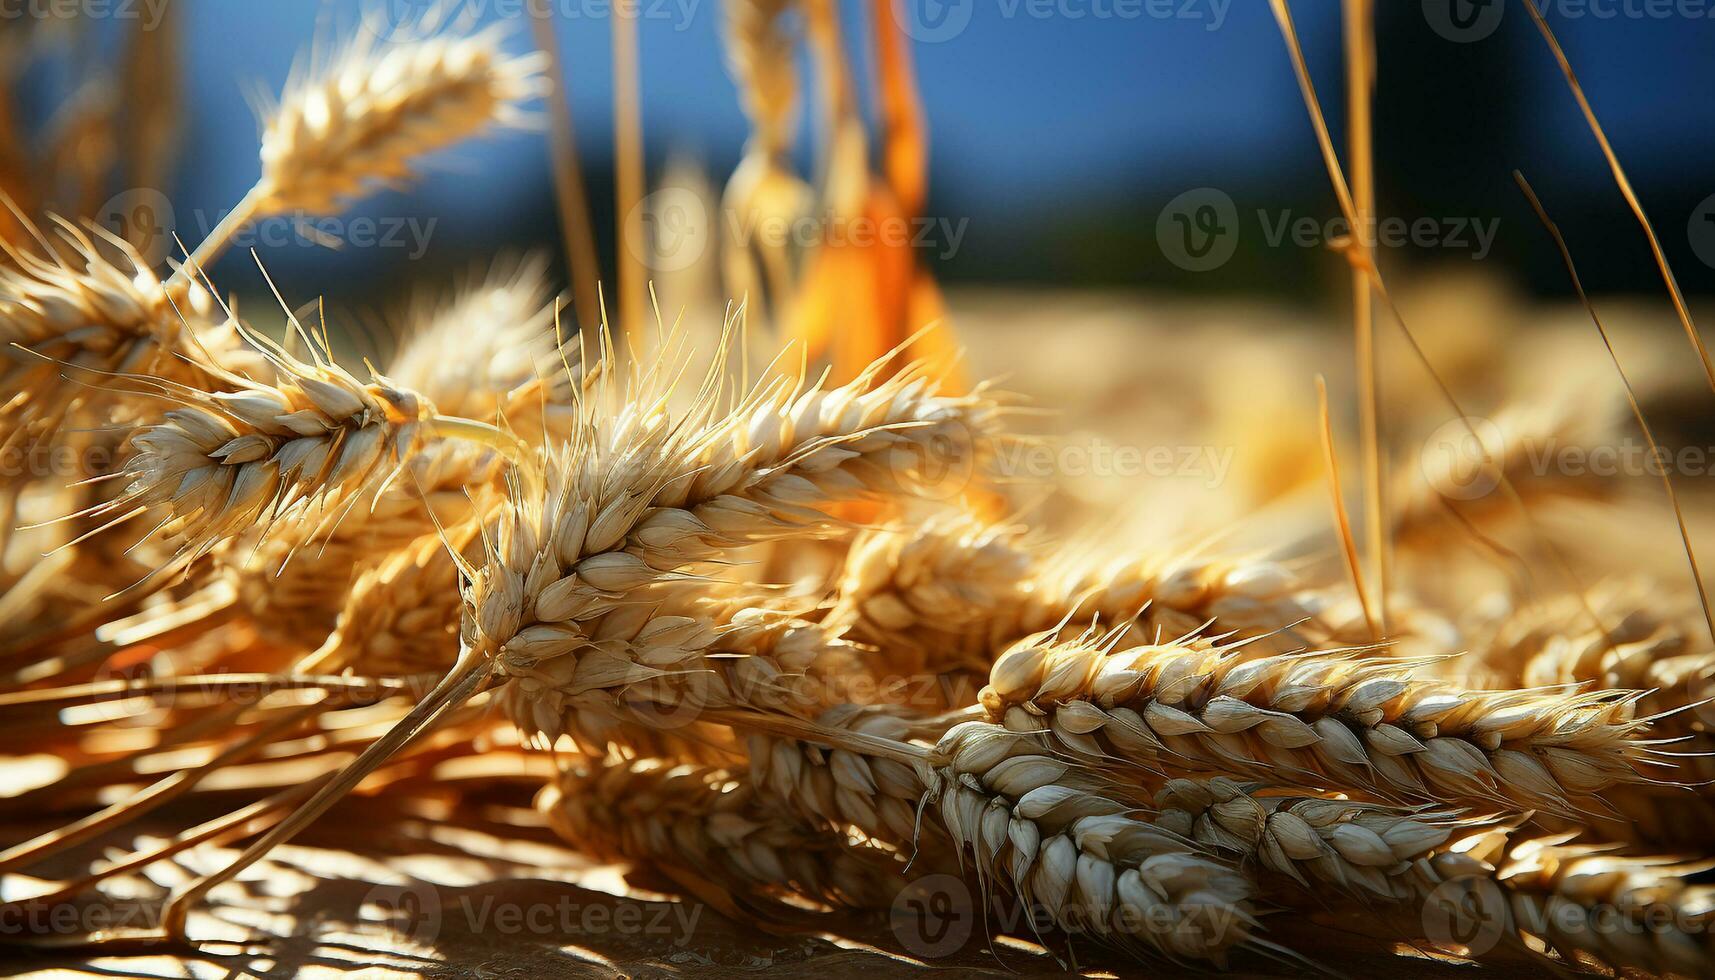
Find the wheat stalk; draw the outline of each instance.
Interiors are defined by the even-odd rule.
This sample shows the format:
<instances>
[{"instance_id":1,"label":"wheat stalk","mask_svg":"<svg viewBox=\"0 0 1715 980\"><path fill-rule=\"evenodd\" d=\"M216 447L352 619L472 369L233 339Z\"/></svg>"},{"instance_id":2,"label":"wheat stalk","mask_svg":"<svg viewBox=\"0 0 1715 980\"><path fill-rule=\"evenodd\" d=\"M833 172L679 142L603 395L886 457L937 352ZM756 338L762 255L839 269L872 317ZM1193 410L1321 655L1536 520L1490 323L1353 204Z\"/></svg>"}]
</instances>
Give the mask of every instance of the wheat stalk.
<instances>
[{"instance_id":1,"label":"wheat stalk","mask_svg":"<svg viewBox=\"0 0 1715 980\"><path fill-rule=\"evenodd\" d=\"M809 209L813 196L811 188L793 172L790 160L796 118L798 78L795 60L796 39L788 32L786 20L796 6L796 0L727 0L723 37L728 68L739 90L741 104L751 125L743 157L731 175L722 198L723 211L746 222L748 227L764 227L767 222L792 221ZM729 294L762 300L765 288L770 309L781 311L791 309L795 294L791 247L759 239L753 245L732 241L722 253Z\"/></svg>"},{"instance_id":2,"label":"wheat stalk","mask_svg":"<svg viewBox=\"0 0 1715 980\"><path fill-rule=\"evenodd\" d=\"M1158 769L1168 766L1372 793L1385 798L1412 798L1485 807L1527 807L1574 814L1591 794L1619 784L1644 782L1651 746L1637 737L1644 724L1628 715L1634 696L1608 691L1572 695L1533 691L1476 692L1412 678L1413 663L1326 653L1249 658L1236 648L1201 641L1112 651L1091 633L1066 641L1047 634L1024 640L998 660L980 699L989 718L1021 732L1042 732L1082 754Z\"/></svg>"}]
</instances>

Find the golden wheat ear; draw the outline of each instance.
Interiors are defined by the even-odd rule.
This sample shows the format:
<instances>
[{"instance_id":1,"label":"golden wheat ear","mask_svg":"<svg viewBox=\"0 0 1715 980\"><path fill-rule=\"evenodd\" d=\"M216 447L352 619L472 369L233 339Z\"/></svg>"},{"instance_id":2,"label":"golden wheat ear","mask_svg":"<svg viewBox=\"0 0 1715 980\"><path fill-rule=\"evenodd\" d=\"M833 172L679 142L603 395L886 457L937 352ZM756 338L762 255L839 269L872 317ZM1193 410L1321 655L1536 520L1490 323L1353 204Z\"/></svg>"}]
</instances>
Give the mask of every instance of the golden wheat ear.
<instances>
[{"instance_id":1,"label":"golden wheat ear","mask_svg":"<svg viewBox=\"0 0 1715 980\"><path fill-rule=\"evenodd\" d=\"M262 177L186 259L185 270L208 266L241 227L256 218L295 212L330 213L377 185L397 184L410 176L419 158L475 136L494 124L518 126L529 122L522 106L545 92L545 57L538 53L511 57L501 48L505 32L498 28L475 30L434 15L419 24L429 36L407 41L382 40L385 30L364 29L316 68L295 70L278 104L268 114L261 137Z\"/></svg>"}]
</instances>

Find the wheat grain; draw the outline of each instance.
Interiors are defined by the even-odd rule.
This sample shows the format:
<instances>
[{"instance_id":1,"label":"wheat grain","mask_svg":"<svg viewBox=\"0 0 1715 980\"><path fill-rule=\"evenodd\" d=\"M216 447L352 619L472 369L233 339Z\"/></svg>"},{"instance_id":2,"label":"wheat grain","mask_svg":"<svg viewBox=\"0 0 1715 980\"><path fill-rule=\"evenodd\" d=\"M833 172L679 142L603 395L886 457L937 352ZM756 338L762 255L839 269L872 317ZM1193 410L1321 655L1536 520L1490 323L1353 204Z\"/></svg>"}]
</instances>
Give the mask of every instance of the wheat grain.
<instances>
[{"instance_id":1,"label":"wheat grain","mask_svg":"<svg viewBox=\"0 0 1715 980\"><path fill-rule=\"evenodd\" d=\"M458 598L459 568L449 551L474 537L474 528L445 539L435 536L421 538L358 574L347 589L340 589L343 605L327 637L311 661L318 669L339 669L360 665L364 672L379 676L411 676L446 673L456 661L458 649L457 631L461 608ZM252 607L252 617L262 618ZM327 598L317 595L317 603Z\"/></svg>"},{"instance_id":2,"label":"wheat grain","mask_svg":"<svg viewBox=\"0 0 1715 980\"><path fill-rule=\"evenodd\" d=\"M972 723L956 727L940 740L930 758L934 766L929 798L937 804L944 828L961 848L968 848L987 876L1010 883L1024 899L1044 909L1056 924L1070 931L1089 931L1121 941L1132 940L1167 956L1221 961L1226 950L1244 942L1253 923L1250 913L1251 885L1241 874L1201 854L1190 842L1169 830L1129 815L1130 805L1068 784L1068 766L1048 756L1030 755L1025 743L1003 730Z\"/></svg>"},{"instance_id":3,"label":"wheat grain","mask_svg":"<svg viewBox=\"0 0 1715 980\"><path fill-rule=\"evenodd\" d=\"M1478 645L1477 675L1484 684L1498 688L1568 685L1639 691L1637 712L1653 719L1652 732L1673 744L1667 760L1680 770L1678 778L1687 784L1706 784L1715 777L1715 767L1707 755L1715 746L1701 712L1715 688L1715 655L1695 645L1703 629L1695 608L1658 592L1650 593L1634 585L1582 597L1570 594L1511 611L1488 630ZM1592 611L1600 629L1589 626Z\"/></svg>"},{"instance_id":4,"label":"wheat grain","mask_svg":"<svg viewBox=\"0 0 1715 980\"><path fill-rule=\"evenodd\" d=\"M1160 811L1153 822L1217 851L1237 854L1308 889L1316 882L1328 883L1362 900L1407 901L1416 893L1402 878L1409 870L1411 862L1442 846L1452 835L1450 814L1328 799L1253 795L1231 780L1220 776L1202 779L1172 779L1155 798Z\"/></svg>"},{"instance_id":5,"label":"wheat grain","mask_svg":"<svg viewBox=\"0 0 1715 980\"><path fill-rule=\"evenodd\" d=\"M671 731L687 725L709 710L742 707L793 714L812 713L837 700L862 653L833 636L824 627L764 608L709 609L692 589L670 587L630 590L623 605L594 619L572 625L550 624L523 629L511 643L511 655L531 661L506 668L514 682L502 690L501 704L520 726L549 741L569 733L583 743L594 740L584 720L593 716Z\"/></svg>"},{"instance_id":6,"label":"wheat grain","mask_svg":"<svg viewBox=\"0 0 1715 980\"><path fill-rule=\"evenodd\" d=\"M1573 695L1534 691L1474 692L1411 677L1413 664L1332 652L1248 659L1229 647L1202 642L1112 650L1089 634L1067 641L1047 634L1026 639L997 661L981 700L989 718L1020 731L1043 731L1056 741L1096 760L1121 760L1155 769L1170 766L1399 797L1490 807L1528 807L1572 814L1587 796L1617 784L1643 782L1650 746L1638 737L1643 724L1630 718L1631 695L1608 691Z\"/></svg>"},{"instance_id":7,"label":"wheat grain","mask_svg":"<svg viewBox=\"0 0 1715 980\"><path fill-rule=\"evenodd\" d=\"M752 784L767 791L777 805L789 808L816 824L837 831L898 843L916 841L919 835L918 804L927 786L926 774L915 763L866 753L861 745L848 745L844 739L831 746L761 733L750 733L746 739ZM850 733L864 740L906 746L919 755L923 747L909 744L921 733L913 721L886 707L865 708L849 705L832 708L815 719L821 730L839 735ZM930 737L938 737L946 728L941 725Z\"/></svg>"},{"instance_id":8,"label":"wheat grain","mask_svg":"<svg viewBox=\"0 0 1715 980\"><path fill-rule=\"evenodd\" d=\"M1092 561L1073 555L1050 563L1029 593L1019 621L1009 625L1007 642L1066 623L1077 624L1134 622L1131 642L1159 642L1191 634L1204 627L1258 641L1258 648L1279 653L1308 646L1367 642L1370 638L1360 616L1328 617L1337 604L1330 591L1309 587L1285 565L1264 559L1169 556Z\"/></svg>"},{"instance_id":9,"label":"wheat grain","mask_svg":"<svg viewBox=\"0 0 1715 980\"><path fill-rule=\"evenodd\" d=\"M1414 864L1422 894L1433 896L1518 943L1530 936L1575 965L1593 962L1612 969L1692 976L1706 975L1715 956L1710 944L1710 926L1715 920L1715 889L1690 880L1710 866L1669 857L1618 854L1611 844L1566 844L1566 837L1530 838L1494 831L1470 836Z\"/></svg>"},{"instance_id":10,"label":"wheat grain","mask_svg":"<svg viewBox=\"0 0 1715 980\"><path fill-rule=\"evenodd\" d=\"M397 478L355 500L336 499L279 533L246 536L229 547L238 556L228 563L250 616L277 642L312 646L333 626L355 578L376 560L425 536L493 511L507 460L489 447L444 438L429 440L406 460ZM559 355L542 259L496 263L482 282L468 285L444 302L417 299L413 334L387 366L391 386L412 391L453 415L494 419L538 439L564 431L562 417L570 413L570 382Z\"/></svg>"},{"instance_id":11,"label":"wheat grain","mask_svg":"<svg viewBox=\"0 0 1715 980\"><path fill-rule=\"evenodd\" d=\"M428 538L439 541L437 532L474 526L475 517L495 509L506 460L489 447L447 439L430 439L403 461L396 478L352 494L323 495L297 513L288 525L264 527L227 542L221 549L222 570L236 585L241 606L268 640L287 647L312 648L332 629L358 578L382 560ZM457 613L458 581L449 558L445 563L447 575L436 577L445 588L437 605Z\"/></svg>"},{"instance_id":12,"label":"wheat grain","mask_svg":"<svg viewBox=\"0 0 1715 980\"><path fill-rule=\"evenodd\" d=\"M992 657L992 624L1013 615L1032 577L1032 559L1018 540L1022 531L1015 527L988 523L962 511L932 514L915 527L866 532L851 543L839 584L838 600L828 619L844 628L852 639L877 646L877 670L908 677L926 673L973 672L986 676Z\"/></svg>"}]
</instances>

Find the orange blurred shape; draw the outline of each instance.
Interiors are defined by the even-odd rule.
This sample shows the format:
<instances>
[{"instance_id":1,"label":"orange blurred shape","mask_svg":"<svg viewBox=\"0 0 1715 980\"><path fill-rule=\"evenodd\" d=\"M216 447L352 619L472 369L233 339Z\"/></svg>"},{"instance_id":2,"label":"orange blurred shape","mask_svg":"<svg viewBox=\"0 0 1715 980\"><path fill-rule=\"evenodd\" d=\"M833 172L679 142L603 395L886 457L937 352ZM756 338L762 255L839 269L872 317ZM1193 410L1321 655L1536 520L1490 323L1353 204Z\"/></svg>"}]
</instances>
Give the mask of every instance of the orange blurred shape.
<instances>
[{"instance_id":1,"label":"orange blurred shape","mask_svg":"<svg viewBox=\"0 0 1715 980\"><path fill-rule=\"evenodd\" d=\"M790 319L792 335L803 342L811 358L828 361L838 382L848 380L922 331L888 366L891 374L918 360L927 364L946 390L964 390L966 385L958 369L956 339L944 321L945 307L937 283L920 262L913 244L915 223L924 210L927 190L927 142L916 84L900 25L885 2L872 4L872 30L879 81L882 174L871 175L860 213L837 216L847 226L828 237L810 257L798 303Z\"/></svg>"}]
</instances>

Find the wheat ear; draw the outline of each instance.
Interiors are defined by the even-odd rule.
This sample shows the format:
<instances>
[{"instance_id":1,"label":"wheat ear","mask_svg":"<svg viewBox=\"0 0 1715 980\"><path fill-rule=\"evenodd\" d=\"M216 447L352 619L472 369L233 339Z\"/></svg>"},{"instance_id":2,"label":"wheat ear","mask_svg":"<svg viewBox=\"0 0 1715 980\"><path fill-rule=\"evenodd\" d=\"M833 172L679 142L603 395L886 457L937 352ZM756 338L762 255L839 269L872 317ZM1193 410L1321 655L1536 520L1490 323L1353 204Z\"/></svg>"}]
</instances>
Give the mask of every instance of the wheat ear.
<instances>
[{"instance_id":1,"label":"wheat ear","mask_svg":"<svg viewBox=\"0 0 1715 980\"><path fill-rule=\"evenodd\" d=\"M1699 714L1715 689L1715 653L1695 646L1702 629L1693 611L1657 593L1623 591L1589 596L1566 595L1508 613L1479 644L1478 672L1483 683L1497 687L1593 686L1609 690L1638 690L1637 712L1652 719L1652 732L1672 744L1667 758L1679 771L1679 781L1706 789L1715 774L1709 754L1715 742ZM1599 630L1586 626L1591 609L1602 626ZM1683 792L1671 794L1683 801Z\"/></svg>"},{"instance_id":2,"label":"wheat ear","mask_svg":"<svg viewBox=\"0 0 1715 980\"><path fill-rule=\"evenodd\" d=\"M138 509L162 504L168 513L161 529L181 541L181 553L195 556L253 526L264 526L314 504L333 506L379 484L417 448L427 434L434 408L419 396L379 381L365 385L331 362L308 364L276 349L277 381L266 385L230 376L231 391L211 394L183 386L161 387L182 406L168 411L164 421L141 431L131 439L136 454L125 465L129 486L102 510L124 517Z\"/></svg>"},{"instance_id":3,"label":"wheat ear","mask_svg":"<svg viewBox=\"0 0 1715 980\"><path fill-rule=\"evenodd\" d=\"M524 120L520 106L543 92L545 59L538 53L511 58L501 50L502 29L474 31L450 26L425 39L397 43L379 40L374 32L360 32L320 66L295 72L263 127L260 152L262 171L257 183L190 256L187 267L205 267L238 229L255 217L299 211L326 213L378 183L395 183L410 176L415 159L476 135L493 123L518 124Z\"/></svg>"},{"instance_id":4,"label":"wheat ear","mask_svg":"<svg viewBox=\"0 0 1715 980\"><path fill-rule=\"evenodd\" d=\"M0 409L0 446L26 449L30 440L51 438L80 403L101 396L110 374L135 373L198 384L209 380L195 365L210 355L237 373L267 378L266 362L250 349L212 295L198 284L188 283L171 293L132 246L96 227L87 231L59 219L54 228L55 240L43 239L43 255L6 247L11 264L0 269L0 382L8 394ZM135 400L111 399L112 417L129 422L139 417Z\"/></svg>"},{"instance_id":5,"label":"wheat ear","mask_svg":"<svg viewBox=\"0 0 1715 980\"><path fill-rule=\"evenodd\" d=\"M506 460L486 447L450 440L429 440L404 460L395 479L354 494L331 494L304 509L291 524L266 527L233 539L221 548L222 569L236 586L240 605L266 639L287 648L314 647L332 628L359 576L403 550L419 552L423 538L439 539L436 529L455 529L472 523L472 514L492 510ZM445 594L437 605L454 612L458 609L456 576L444 576Z\"/></svg>"},{"instance_id":6,"label":"wheat ear","mask_svg":"<svg viewBox=\"0 0 1715 980\"><path fill-rule=\"evenodd\" d=\"M161 504L167 513L157 530L178 540L180 560L198 557L219 543L255 527L263 533L287 517L321 523L367 492L387 485L428 439L438 436L486 445L515 460L525 457L522 441L489 424L437 414L429 400L378 375L366 384L318 352L313 362L302 361L268 339L246 332L245 336L263 352L274 370L268 384L237 375L209 363L201 366L218 381L213 392L160 379L131 378L144 391L177 403L159 424L146 427L132 437L133 454L123 470L129 482L121 494L91 511L119 523Z\"/></svg>"},{"instance_id":7,"label":"wheat ear","mask_svg":"<svg viewBox=\"0 0 1715 980\"><path fill-rule=\"evenodd\" d=\"M610 728L609 721L674 731L712 710L742 708L808 716L841 699L843 679L850 677L865 654L818 625L766 608L728 608L725 600L708 603L698 598L696 583L628 592L625 604L592 620L571 624L542 624L519 631L498 663L502 676L512 681L498 696L507 713L525 730L549 742L566 733L585 744ZM589 729L590 719L601 719L596 730Z\"/></svg>"},{"instance_id":8,"label":"wheat ear","mask_svg":"<svg viewBox=\"0 0 1715 980\"><path fill-rule=\"evenodd\" d=\"M1127 644L1162 642L1206 628L1252 640L1259 649L1278 653L1310 646L1369 642L1370 637L1360 615L1341 615L1332 591L1313 587L1285 565L1267 559L1236 556L1158 555L1097 560L1076 552L1050 558L1036 577L1017 616L995 635L1001 646L1061 624L1133 623Z\"/></svg>"},{"instance_id":9,"label":"wheat ear","mask_svg":"<svg viewBox=\"0 0 1715 980\"><path fill-rule=\"evenodd\" d=\"M336 619L321 645L301 668L331 671L354 668L373 675L387 677L446 673L455 663L458 651L458 624L462 608L458 598L459 566L448 549L460 549L477 535L474 525L451 530L446 538L436 535L424 536L360 571L345 590ZM328 599L328 595L316 595L317 606Z\"/></svg>"},{"instance_id":10,"label":"wheat ear","mask_svg":"<svg viewBox=\"0 0 1715 980\"><path fill-rule=\"evenodd\" d=\"M314 643L333 626L356 576L381 556L493 509L507 459L489 447L453 439L432 439L408 458L398 476L359 499L323 509L280 533L250 535L233 542L229 570L237 580L242 604L267 637L286 646ZM416 300L411 335L388 365L386 374L392 387L414 391L450 415L494 420L526 438L545 439L564 432L564 417L572 413L571 381L560 357L542 259L496 262L485 278L460 289L448 300Z\"/></svg>"},{"instance_id":11,"label":"wheat ear","mask_svg":"<svg viewBox=\"0 0 1715 980\"><path fill-rule=\"evenodd\" d=\"M538 808L547 814L550 828L585 853L601 859L631 861L685 883L695 895L710 895L703 882L714 884L728 909L741 902L744 911L767 913L785 897L801 897L832 907L887 909L910 879L929 872L918 862L873 840L853 842L841 835L796 821L750 783L746 772L645 759L570 768L538 797Z\"/></svg>"},{"instance_id":12,"label":"wheat ear","mask_svg":"<svg viewBox=\"0 0 1715 980\"><path fill-rule=\"evenodd\" d=\"M1170 830L1135 816L1131 803L1101 795L1096 788L1075 784L1068 764L1034 751L1028 742L1007 731L975 722L950 729L928 756L932 774L928 798L937 804L943 827L961 849L968 849L982 874L1008 883L1023 899L1045 910L1056 924L1070 931L1088 931L1174 958L1222 960L1226 951L1245 942L1254 923L1249 909L1254 889L1244 876L1202 853L1196 845Z\"/></svg>"},{"instance_id":13,"label":"wheat ear","mask_svg":"<svg viewBox=\"0 0 1715 980\"><path fill-rule=\"evenodd\" d=\"M1708 870L1711 864L1661 856L1633 856L1619 852L1613 845L1566 843L1568 836L1533 838L1494 831L1469 836L1414 864L1420 893L1500 931L1500 937L1522 946L1527 938L1581 967L1593 961L1612 970L1663 975L1706 976L1715 957L1709 930L1715 922L1715 887L1694 883L1695 876Z\"/></svg>"},{"instance_id":14,"label":"wheat ear","mask_svg":"<svg viewBox=\"0 0 1715 980\"><path fill-rule=\"evenodd\" d=\"M1081 754L1158 769L1168 766L1478 807L1527 807L1574 814L1590 795L1619 783L1645 782L1651 747L1638 736L1645 724L1629 717L1632 694L1608 691L1574 695L1533 691L1474 692L1411 677L1414 664L1334 652L1249 658L1239 649L1200 641L1113 651L1091 633L1068 641L1047 634L1026 639L997 661L980 699L990 719L1020 731L1039 731Z\"/></svg>"},{"instance_id":15,"label":"wheat ear","mask_svg":"<svg viewBox=\"0 0 1715 980\"><path fill-rule=\"evenodd\" d=\"M753 738L753 777L779 800L837 827L852 827L886 840L917 840L925 825L917 819L916 807L927 802L938 819L935 828L973 862L976 876L1041 910L1054 925L1070 932L1093 934L1146 953L1182 959L1223 961L1226 951L1247 942L1252 924L1250 883L1237 871L1204 853L1189 839L1134 815L1136 804L1104 795L1101 781L1084 779L1066 762L1042 754L1028 739L994 726L972 722L952 727L931 750L901 740L911 727L905 720L871 711L853 715L837 712L821 724L823 747L787 739Z\"/></svg>"},{"instance_id":16,"label":"wheat ear","mask_svg":"<svg viewBox=\"0 0 1715 980\"><path fill-rule=\"evenodd\" d=\"M992 624L1012 615L1032 579L1032 558L1021 544L1019 528L984 521L964 511L936 512L915 526L867 531L852 542L839 583L837 602L827 619L845 629L850 638L877 647L874 671L907 676L967 671L986 675L992 660Z\"/></svg>"},{"instance_id":17,"label":"wheat ear","mask_svg":"<svg viewBox=\"0 0 1715 980\"><path fill-rule=\"evenodd\" d=\"M1329 799L1254 795L1233 780L1218 777L1170 780L1155 799L1160 811L1154 822L1217 851L1236 854L1309 889L1316 883L1327 883L1362 900L1406 901L1416 893L1402 879L1413 861L1443 845L1453 835L1451 814Z\"/></svg>"},{"instance_id":18,"label":"wheat ear","mask_svg":"<svg viewBox=\"0 0 1715 980\"><path fill-rule=\"evenodd\" d=\"M659 660L621 664L611 657L588 658L602 650L596 631L612 623L605 617L645 590L727 557L746 544L836 527L824 509L838 502L868 498L898 500L914 491L913 476L925 467L968 458L993 408L981 396L946 398L933 394L926 379L908 373L880 383L871 375L832 391L782 380L765 384L731 412L697 424L708 403L675 422L658 395L631 396L617 418L597 414L598 395L583 396L589 419L565 447L543 454L544 482L509 499L491 541L488 558L466 590L465 644L510 678L548 671L548 687L587 693L698 669L707 641L698 623L659 623L639 647L658 646Z\"/></svg>"},{"instance_id":19,"label":"wheat ear","mask_svg":"<svg viewBox=\"0 0 1715 980\"><path fill-rule=\"evenodd\" d=\"M540 402L566 407L570 401L569 383L555 328L555 300L546 278L547 260L540 255L495 261L485 275L461 286L447 298L425 295L414 298L406 322L406 336L398 351L388 362L384 373L398 384L423 393L447 414L483 420L505 416L508 425L528 441L541 438ZM542 381L544 389L528 399L518 393Z\"/></svg>"}]
</instances>

